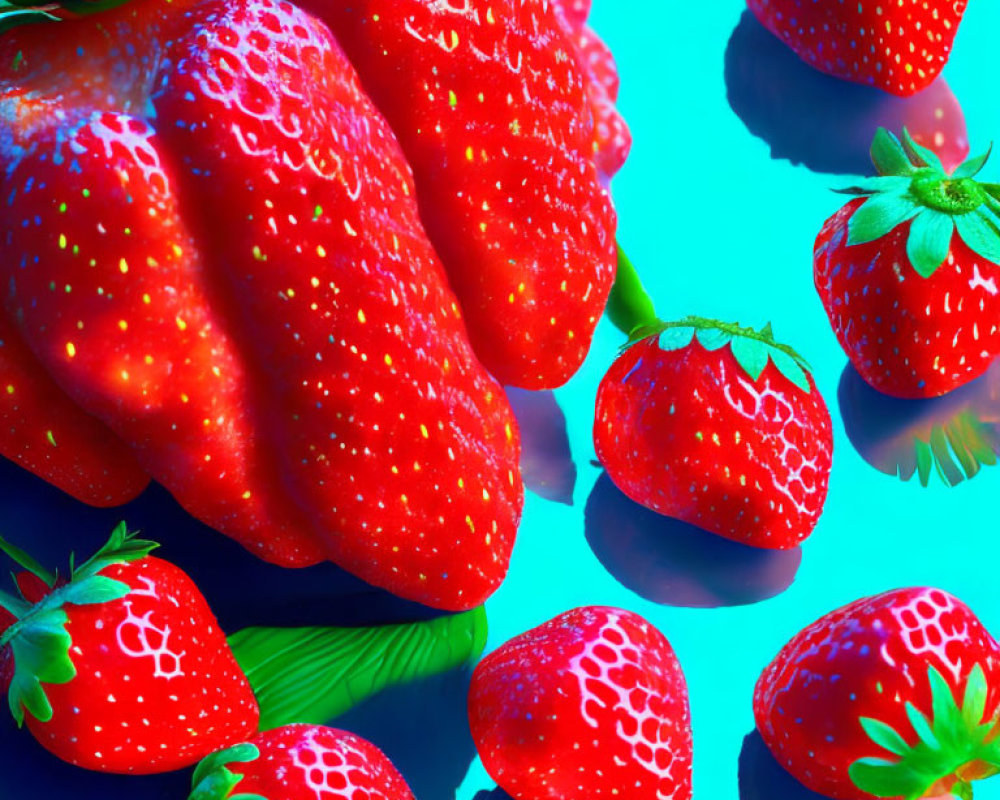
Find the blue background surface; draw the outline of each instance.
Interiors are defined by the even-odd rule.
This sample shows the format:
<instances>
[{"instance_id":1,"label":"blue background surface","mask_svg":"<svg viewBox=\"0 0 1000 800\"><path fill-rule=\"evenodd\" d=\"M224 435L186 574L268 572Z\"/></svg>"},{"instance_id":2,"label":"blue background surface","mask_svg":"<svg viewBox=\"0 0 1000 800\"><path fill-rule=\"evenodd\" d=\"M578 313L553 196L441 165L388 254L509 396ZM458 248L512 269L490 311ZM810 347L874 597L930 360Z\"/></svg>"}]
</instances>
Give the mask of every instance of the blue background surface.
<instances>
[{"instance_id":1,"label":"blue background surface","mask_svg":"<svg viewBox=\"0 0 1000 800\"><path fill-rule=\"evenodd\" d=\"M634 134L634 152L612 186L620 218L620 237L665 318L694 313L758 326L767 321L809 360L834 420L835 454L827 508L815 532L800 550L776 554L742 548L645 511L623 498L594 463L591 429L597 385L623 338L602 321L589 360L575 378L552 396L513 393L524 431L526 477L542 493L530 492L508 579L487 605L491 628L487 650L573 606L591 604L626 606L650 619L671 641L687 674L693 711L695 796L712 800L815 799L776 767L752 730L751 695L758 674L790 636L819 616L858 597L905 585L936 584L965 600L993 632L1000 633L995 504L1000 492L1000 467L987 467L976 478L948 489L934 475L928 488L884 474L869 464L848 438L843 419L867 426L869 442L928 414L946 414L955 398L935 404L881 406L857 388L812 285L811 247L818 228L843 200L827 190L845 181L789 160L847 172L859 162L856 141L870 138L871 129L844 138L816 136L814 131L844 127L844 103L871 102L871 94L831 80L817 84L811 69L792 60L745 15L740 0L704 2L595 0L591 23L616 53L622 78L620 106ZM123 512L87 509L4 463L0 463L0 526L9 538L31 545L43 562L56 562L70 546L87 553L123 515L133 526L166 533L163 553L193 574L228 632L249 624L364 623L420 618L429 612L371 589L331 566L289 573L244 557L239 547L192 522L156 487ZM463 716L468 675L456 673L385 694L334 722L376 741L397 763L421 800L499 800L474 753ZM0 714L0 798L126 798L148 800L184 797L187 774L146 779L86 775L53 760ZM1000 107L992 78L1000 6L978 1L966 12L945 77L963 106L974 153L1000 134ZM990 407L989 382L981 381L958 400ZM1000 778L977 787L978 800L1000 799ZM747 75L766 82L770 62L784 84L747 87ZM847 409L837 400L842 380ZM985 175L1000 176L1000 162Z\"/></svg>"}]
</instances>

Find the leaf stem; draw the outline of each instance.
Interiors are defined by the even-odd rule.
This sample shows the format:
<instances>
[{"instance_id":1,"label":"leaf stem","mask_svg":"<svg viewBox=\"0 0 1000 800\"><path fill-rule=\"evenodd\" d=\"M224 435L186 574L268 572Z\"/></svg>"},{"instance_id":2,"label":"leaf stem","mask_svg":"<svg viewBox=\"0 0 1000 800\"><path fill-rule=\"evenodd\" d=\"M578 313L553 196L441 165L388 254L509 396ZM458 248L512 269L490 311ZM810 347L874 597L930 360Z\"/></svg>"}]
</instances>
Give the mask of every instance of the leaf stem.
<instances>
[{"instance_id":1,"label":"leaf stem","mask_svg":"<svg viewBox=\"0 0 1000 800\"><path fill-rule=\"evenodd\" d=\"M644 288L636 270L619 244L617 248L618 256L616 277L609 296L606 309L607 316L614 326L628 337L637 329L654 325L659 322L652 300Z\"/></svg>"}]
</instances>

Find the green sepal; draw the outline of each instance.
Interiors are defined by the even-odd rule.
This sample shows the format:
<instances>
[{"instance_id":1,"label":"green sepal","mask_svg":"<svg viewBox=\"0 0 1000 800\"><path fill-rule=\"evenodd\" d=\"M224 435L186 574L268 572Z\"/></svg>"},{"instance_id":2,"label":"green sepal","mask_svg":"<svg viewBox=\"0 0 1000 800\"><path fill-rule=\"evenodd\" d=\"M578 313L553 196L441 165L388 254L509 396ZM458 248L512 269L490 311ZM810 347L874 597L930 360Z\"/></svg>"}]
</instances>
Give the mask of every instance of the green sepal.
<instances>
[{"instance_id":1,"label":"green sepal","mask_svg":"<svg viewBox=\"0 0 1000 800\"><path fill-rule=\"evenodd\" d=\"M989 208L983 208L971 213L955 217L955 225L959 235L965 244L976 253L992 263L1000 264L1000 229L997 224L996 216Z\"/></svg>"},{"instance_id":2,"label":"green sepal","mask_svg":"<svg viewBox=\"0 0 1000 800\"><path fill-rule=\"evenodd\" d=\"M242 743L206 756L197 766L192 777L192 790L187 800L269 800L261 795L242 793L235 795L229 794L242 778L242 775L237 774L228 769L227 765L234 763L247 763L260 758L259 748L250 743Z\"/></svg>"},{"instance_id":3,"label":"green sepal","mask_svg":"<svg viewBox=\"0 0 1000 800\"><path fill-rule=\"evenodd\" d=\"M42 580L45 584L51 588L55 585L58 576L45 568L27 552L0 537L0 551L4 552L10 559Z\"/></svg>"},{"instance_id":4,"label":"green sepal","mask_svg":"<svg viewBox=\"0 0 1000 800\"><path fill-rule=\"evenodd\" d=\"M848 245L865 244L882 238L899 226L916 216L920 210L915 201L908 196L891 193L872 195L857 209L848 221Z\"/></svg>"},{"instance_id":5,"label":"green sepal","mask_svg":"<svg viewBox=\"0 0 1000 800\"><path fill-rule=\"evenodd\" d=\"M617 249L617 267L615 279L608 297L605 311L611 323L628 337L637 329L656 323L657 318L653 303L643 286L636 270L620 245L616 245Z\"/></svg>"},{"instance_id":6,"label":"green sepal","mask_svg":"<svg viewBox=\"0 0 1000 800\"><path fill-rule=\"evenodd\" d=\"M994 771L1000 771L1000 741L994 736L999 719L983 720L989 689L981 666L976 663L968 674L960 708L944 677L932 666L928 667L928 680L932 698L930 719L910 703L906 703L906 713L916 741L912 745L897 731L881 721L862 717L858 722L873 743L895 758L871 757L859 759L850 765L849 774L857 789L879 797L918 800L926 795L929 789L973 762L989 765ZM971 797L971 787L951 790L959 798ZM966 782L960 780L955 787Z\"/></svg>"},{"instance_id":7,"label":"green sepal","mask_svg":"<svg viewBox=\"0 0 1000 800\"><path fill-rule=\"evenodd\" d=\"M955 227L955 219L949 215L930 209L922 209L912 220L907 241L907 256L917 273L926 278L931 276L945 261L951 248L951 242Z\"/></svg>"},{"instance_id":8,"label":"green sepal","mask_svg":"<svg viewBox=\"0 0 1000 800\"><path fill-rule=\"evenodd\" d=\"M76 671L69 654L72 640L66 629L68 617L64 607L68 605L94 605L113 601L127 596L131 588L125 583L96 573L112 564L129 562L144 557L157 543L136 539L121 522L115 529L106 544L77 570L71 570L70 582L54 589L33 605L4 594L0 601L17 619L0 634L0 647L10 646L13 658L14 672L8 692L8 704L18 726L23 725L25 709L43 723L52 719L53 710L41 684L65 684L75 677Z\"/></svg>"},{"instance_id":9,"label":"green sepal","mask_svg":"<svg viewBox=\"0 0 1000 800\"><path fill-rule=\"evenodd\" d=\"M903 129L903 145L914 161L919 162L919 165L927 166L943 175L946 174L942 163L936 153L929 149L917 143L912 137L905 127Z\"/></svg>"},{"instance_id":10,"label":"green sepal","mask_svg":"<svg viewBox=\"0 0 1000 800\"><path fill-rule=\"evenodd\" d=\"M229 643L257 698L260 709L260 729L265 730L295 722L322 724L347 711L369 697L388 687L409 683L473 663L482 652L486 642L487 626L485 608L479 607L470 611L420 622L374 627L350 628L248 628L229 636Z\"/></svg>"},{"instance_id":11,"label":"green sepal","mask_svg":"<svg viewBox=\"0 0 1000 800\"><path fill-rule=\"evenodd\" d=\"M1000 433L991 425L982 422L974 411L965 410L944 423L933 425L926 440L915 436L911 439L914 455L913 463L901 458L897 464L899 477L905 481L911 479L915 470L921 484L926 487L933 471L946 486L953 487L968 479L975 477L983 467L997 465L1000 451Z\"/></svg>"},{"instance_id":12,"label":"green sepal","mask_svg":"<svg viewBox=\"0 0 1000 800\"><path fill-rule=\"evenodd\" d=\"M59 21L59 17L49 12L55 7L51 5L33 8L20 7L0 0L0 35L20 25Z\"/></svg>"},{"instance_id":13,"label":"green sepal","mask_svg":"<svg viewBox=\"0 0 1000 800\"><path fill-rule=\"evenodd\" d=\"M856 195L862 195L882 193L904 194L908 191L911 181L909 177L888 175L879 177L864 178L848 187L833 190L838 193Z\"/></svg>"},{"instance_id":14,"label":"green sepal","mask_svg":"<svg viewBox=\"0 0 1000 800\"><path fill-rule=\"evenodd\" d=\"M792 383L807 393L811 391L808 374L812 370L804 358L789 346L777 342L774 338L770 323L758 331L751 328L694 316L689 316L675 322L661 322L654 326L634 332L631 340L625 347L652 336L658 337L658 345L661 350L668 351L679 350L689 346L694 338L707 350L716 350L728 344L733 355L739 365L754 381L758 380L769 360Z\"/></svg>"},{"instance_id":15,"label":"green sepal","mask_svg":"<svg viewBox=\"0 0 1000 800\"><path fill-rule=\"evenodd\" d=\"M978 156L969 158L955 169L950 176L953 178L973 178L982 170L991 155L992 149L992 143L986 152Z\"/></svg>"},{"instance_id":16,"label":"green sepal","mask_svg":"<svg viewBox=\"0 0 1000 800\"><path fill-rule=\"evenodd\" d=\"M897 137L881 126L876 132L870 150L871 159L879 174L883 176L899 176L912 174L915 170L911 160Z\"/></svg>"}]
</instances>

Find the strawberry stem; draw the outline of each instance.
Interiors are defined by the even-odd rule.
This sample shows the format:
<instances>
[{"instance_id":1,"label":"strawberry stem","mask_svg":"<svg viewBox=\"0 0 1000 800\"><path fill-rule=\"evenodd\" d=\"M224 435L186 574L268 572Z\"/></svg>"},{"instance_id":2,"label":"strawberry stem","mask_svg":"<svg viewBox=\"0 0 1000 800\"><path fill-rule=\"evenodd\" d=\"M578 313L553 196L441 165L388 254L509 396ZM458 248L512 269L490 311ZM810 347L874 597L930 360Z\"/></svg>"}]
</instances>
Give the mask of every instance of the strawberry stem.
<instances>
[{"instance_id":1,"label":"strawberry stem","mask_svg":"<svg viewBox=\"0 0 1000 800\"><path fill-rule=\"evenodd\" d=\"M606 308L607 316L614 326L631 339L632 335L636 330L653 326L659 322L652 300L644 288L636 270L619 244L617 250L618 256L616 277L609 296Z\"/></svg>"}]
</instances>

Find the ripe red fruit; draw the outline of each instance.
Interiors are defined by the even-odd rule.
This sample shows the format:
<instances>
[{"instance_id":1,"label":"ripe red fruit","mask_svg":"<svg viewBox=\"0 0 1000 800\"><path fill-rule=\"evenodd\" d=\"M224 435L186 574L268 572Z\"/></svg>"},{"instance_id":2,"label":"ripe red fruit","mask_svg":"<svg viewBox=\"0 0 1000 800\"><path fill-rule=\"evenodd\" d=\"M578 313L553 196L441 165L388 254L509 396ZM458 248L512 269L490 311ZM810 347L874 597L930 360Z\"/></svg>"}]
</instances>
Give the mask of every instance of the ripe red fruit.
<instances>
[{"instance_id":1,"label":"ripe red fruit","mask_svg":"<svg viewBox=\"0 0 1000 800\"><path fill-rule=\"evenodd\" d=\"M37 582L29 585L28 600L0 593L0 602L16 620L0 634L0 650L14 663L8 694L11 711L20 725L23 721L41 745L68 763L99 771L140 774L162 772L189 766L212 751L242 740L257 729L258 707L252 691L202 595L187 575L170 563L147 555L156 544L132 538L121 524L101 551L73 571L70 581L37 591Z\"/></svg>"},{"instance_id":2,"label":"ripe red fruit","mask_svg":"<svg viewBox=\"0 0 1000 800\"><path fill-rule=\"evenodd\" d=\"M276 0L144 0L74 21L19 27L0 38L0 177L0 273L5 289L3 313L23 346L10 385L16 398L37 375L45 401L64 393L61 403L30 410L30 426L0 427L0 451L93 502L119 501L153 475L192 514L273 563L299 567L330 559L369 582L411 599L450 610L478 606L505 575L522 504L516 424L502 391L474 357L455 296L420 221L413 176L396 140L327 27L296 7ZM72 404L79 435L45 445L81 448L81 458L36 458L40 430Z\"/></svg>"},{"instance_id":3,"label":"ripe red fruit","mask_svg":"<svg viewBox=\"0 0 1000 800\"><path fill-rule=\"evenodd\" d=\"M967 5L967 0L899 0L895 2L880 0L859 0L855 2L816 2L812 0L747 0L747 5L760 22L785 43L803 60L817 69L843 79L873 86L900 96L912 95L931 83L947 62L955 35Z\"/></svg>"},{"instance_id":4,"label":"ripe red fruit","mask_svg":"<svg viewBox=\"0 0 1000 800\"><path fill-rule=\"evenodd\" d=\"M413 795L402 777L385 755L371 743L351 733L317 725L292 724L260 733L247 742L213 754L205 759L193 774L191 800L224 800L228 798L251 800L366 800L413 800Z\"/></svg>"},{"instance_id":5,"label":"ripe red fruit","mask_svg":"<svg viewBox=\"0 0 1000 800\"><path fill-rule=\"evenodd\" d=\"M594 432L596 454L617 487L635 502L727 538L754 546L779 549L793 548L814 530L825 501L832 458L832 430L829 414L804 361L793 350L775 341L769 326L760 331L690 316L676 323L662 323L635 334L635 340L614 362L598 387Z\"/></svg>"},{"instance_id":6,"label":"ripe red fruit","mask_svg":"<svg viewBox=\"0 0 1000 800\"><path fill-rule=\"evenodd\" d=\"M754 697L754 717L761 736L778 761L806 787L837 800L871 800L876 797L913 799L950 796L971 800L971 782L1000 771L1000 654L999 646L968 607L948 593L932 588L905 588L858 600L824 616L793 637L758 679Z\"/></svg>"},{"instance_id":7,"label":"ripe red fruit","mask_svg":"<svg viewBox=\"0 0 1000 800\"><path fill-rule=\"evenodd\" d=\"M475 744L488 774L516 800L553 800L584 795L595 800L626 797L632 800L691 800L691 733L686 684L681 668L667 640L654 626L633 612L609 607L576 608L512 639L485 657L475 669L469 695L469 720Z\"/></svg>"},{"instance_id":8,"label":"ripe red fruit","mask_svg":"<svg viewBox=\"0 0 1000 800\"><path fill-rule=\"evenodd\" d=\"M865 180L846 192L859 195L826 221L816 240L814 254L815 284L836 336L857 371L873 388L890 395L907 398L932 397L945 393L983 374L1000 350L1000 188L973 180L989 154L969 159L948 175L934 152L917 144L904 130L903 142L880 128L872 145L872 157L880 176Z\"/></svg>"}]
</instances>

